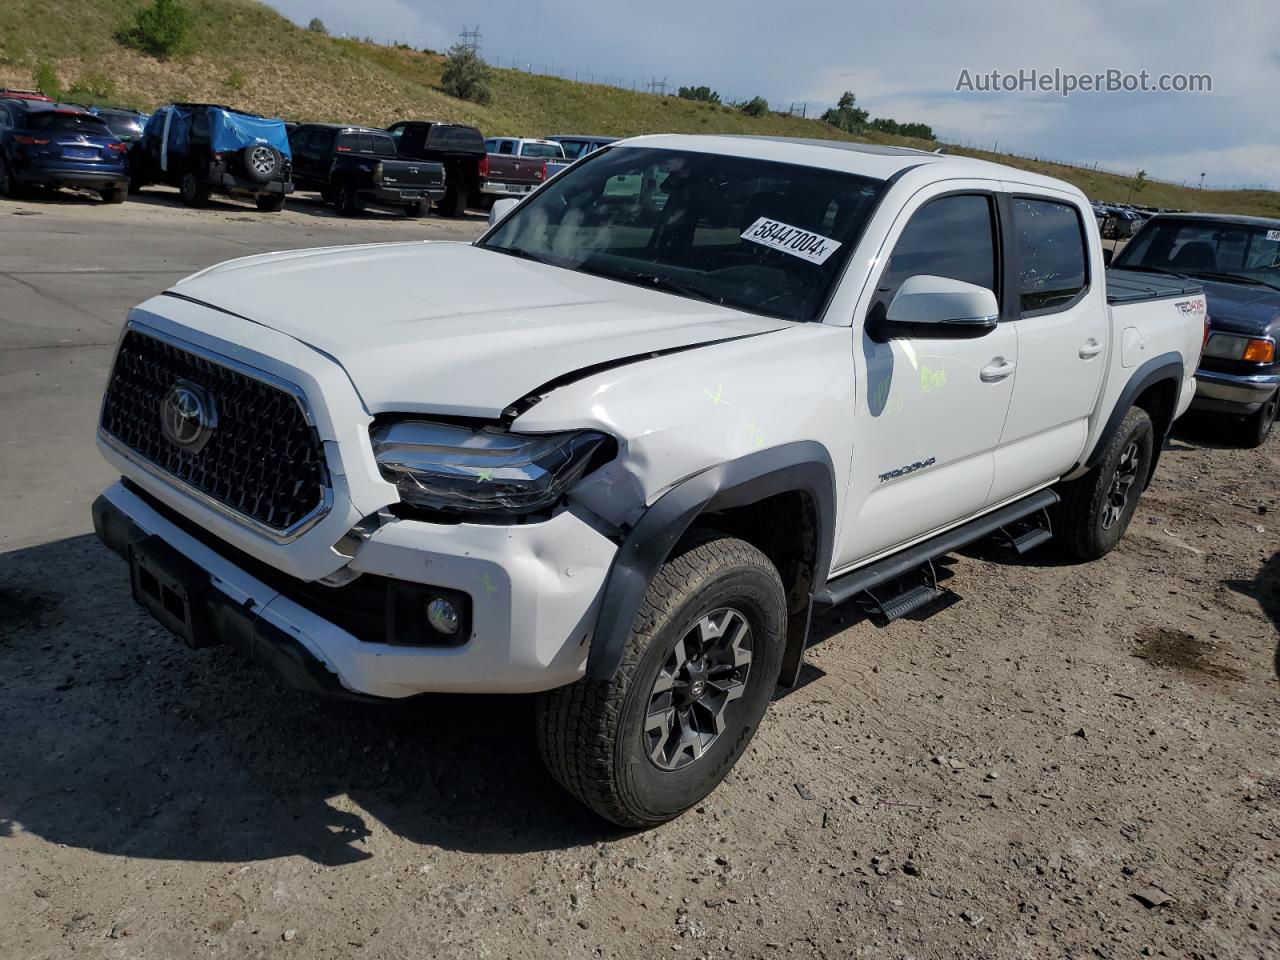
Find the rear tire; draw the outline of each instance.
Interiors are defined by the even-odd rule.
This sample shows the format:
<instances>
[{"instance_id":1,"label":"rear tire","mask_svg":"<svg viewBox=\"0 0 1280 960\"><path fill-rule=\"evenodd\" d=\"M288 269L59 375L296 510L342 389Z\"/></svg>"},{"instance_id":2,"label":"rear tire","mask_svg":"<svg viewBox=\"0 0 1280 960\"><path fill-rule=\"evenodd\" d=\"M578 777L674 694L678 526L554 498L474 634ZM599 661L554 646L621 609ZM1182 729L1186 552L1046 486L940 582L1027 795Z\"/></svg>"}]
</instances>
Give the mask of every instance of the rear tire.
<instances>
[{"instance_id":1,"label":"rear tire","mask_svg":"<svg viewBox=\"0 0 1280 960\"><path fill-rule=\"evenodd\" d=\"M344 216L359 216L365 208L360 200L358 194L347 185L341 184L334 188L334 205L338 212Z\"/></svg>"},{"instance_id":2,"label":"rear tire","mask_svg":"<svg viewBox=\"0 0 1280 960\"><path fill-rule=\"evenodd\" d=\"M1067 554L1077 560L1086 561L1098 559L1113 550L1127 530L1151 469L1155 448L1155 432L1150 416L1142 408L1132 407L1127 412L1115 434L1107 445L1098 464L1083 477L1061 485L1057 537Z\"/></svg>"},{"instance_id":3,"label":"rear tire","mask_svg":"<svg viewBox=\"0 0 1280 960\"><path fill-rule=\"evenodd\" d=\"M127 187L121 187L101 191L100 194L103 200L108 203L115 204L124 203L127 198L129 192Z\"/></svg>"},{"instance_id":4,"label":"rear tire","mask_svg":"<svg viewBox=\"0 0 1280 960\"><path fill-rule=\"evenodd\" d=\"M1280 408L1280 388L1252 414L1244 418L1241 427L1241 443L1247 448L1257 448L1264 444L1271 432L1277 417L1278 408Z\"/></svg>"},{"instance_id":5,"label":"rear tire","mask_svg":"<svg viewBox=\"0 0 1280 960\"><path fill-rule=\"evenodd\" d=\"M0 196L12 199L18 199L23 196L24 190L22 186L13 175L10 167L4 158L0 156Z\"/></svg>"},{"instance_id":6,"label":"rear tire","mask_svg":"<svg viewBox=\"0 0 1280 960\"><path fill-rule=\"evenodd\" d=\"M282 211L285 205L285 196L282 194L268 194L254 197L258 211L269 212L278 212Z\"/></svg>"},{"instance_id":7,"label":"rear tire","mask_svg":"<svg viewBox=\"0 0 1280 960\"><path fill-rule=\"evenodd\" d=\"M464 215L467 205L467 198L465 192L456 185L447 185L445 195L437 204L439 210L444 217L457 218Z\"/></svg>"},{"instance_id":8,"label":"rear tire","mask_svg":"<svg viewBox=\"0 0 1280 960\"><path fill-rule=\"evenodd\" d=\"M205 206L209 197L209 190L208 185L203 183L193 171L188 171L183 174L180 184L180 194L183 204L189 207L198 208Z\"/></svg>"},{"instance_id":9,"label":"rear tire","mask_svg":"<svg viewBox=\"0 0 1280 960\"><path fill-rule=\"evenodd\" d=\"M651 582L626 643L622 664L609 680L586 678L538 697L537 731L540 753L553 778L602 818L624 827L649 827L671 820L706 797L717 786L746 749L773 695L780 668L786 627L785 591L776 569L764 554L747 542L714 533L691 538L675 551Z\"/></svg>"}]
</instances>

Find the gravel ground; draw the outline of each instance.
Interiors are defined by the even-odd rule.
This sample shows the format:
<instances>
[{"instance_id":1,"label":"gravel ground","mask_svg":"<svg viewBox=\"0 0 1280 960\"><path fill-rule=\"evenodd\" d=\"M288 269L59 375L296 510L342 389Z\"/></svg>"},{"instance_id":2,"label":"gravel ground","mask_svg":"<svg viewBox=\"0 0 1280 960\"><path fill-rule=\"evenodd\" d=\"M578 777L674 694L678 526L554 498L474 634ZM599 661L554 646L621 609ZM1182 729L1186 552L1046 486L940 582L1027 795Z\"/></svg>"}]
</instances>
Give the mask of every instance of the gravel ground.
<instances>
[{"instance_id":1,"label":"gravel ground","mask_svg":"<svg viewBox=\"0 0 1280 960\"><path fill-rule=\"evenodd\" d=\"M479 225L361 221L358 227L315 211L268 223L249 208L192 213L155 202L112 209L68 202L38 205L39 228L0 206L0 382L3 513L0 584L0 957L11 958L364 957L1076 957L1280 958L1280 727L1274 662L1280 622L1279 439L1254 452L1226 446L1220 423L1182 424L1120 549L1095 565L1065 565L1049 547L1013 561L991 547L963 552L945 563L958 601L930 618L877 629L851 611L819 620L804 685L780 697L736 772L703 806L664 828L621 833L590 817L557 790L534 756L531 699L431 697L386 707L314 699L282 689L219 649L194 654L174 642L131 603L125 566L90 535L87 502L111 478L89 441L119 311L168 281L144 270L167 249L170 278L229 254L215 239L270 250L290 228L298 245L478 230ZM27 290L57 334L43 341L13 297ZM78 286L72 272L106 266L116 279ZM64 467L42 484L34 479L49 461ZM56 262L58 278L37 279L39 264ZM145 236L146 258L128 251Z\"/></svg>"}]
</instances>

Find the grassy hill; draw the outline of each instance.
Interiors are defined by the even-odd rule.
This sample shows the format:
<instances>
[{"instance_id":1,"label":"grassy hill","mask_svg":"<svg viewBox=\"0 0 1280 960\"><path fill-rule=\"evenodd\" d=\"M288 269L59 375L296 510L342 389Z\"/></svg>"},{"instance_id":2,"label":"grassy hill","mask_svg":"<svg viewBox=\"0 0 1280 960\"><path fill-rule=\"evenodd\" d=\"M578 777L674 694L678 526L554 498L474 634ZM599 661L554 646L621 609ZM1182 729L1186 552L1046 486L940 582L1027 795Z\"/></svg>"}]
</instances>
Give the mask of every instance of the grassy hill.
<instances>
[{"instance_id":1,"label":"grassy hill","mask_svg":"<svg viewBox=\"0 0 1280 960\"><path fill-rule=\"evenodd\" d=\"M738 133L829 138L934 148L939 144L874 133L855 138L819 121L772 114L754 119L732 108L505 70L495 70L492 105L482 106L449 97L438 89L443 61L438 55L311 34L256 0L187 0L195 22L187 53L169 61L158 61L120 45L113 36L142 4L142 0L5 0L0 6L0 85L30 85L39 64L51 64L64 88L97 89L98 97L146 109L178 99L229 103L254 111L299 120L355 122L381 126L405 116L467 122L492 135L573 132L624 135L651 132ZM1280 216L1280 193L1269 191L1213 191L1150 183L1136 198L1147 205ZM983 157L1068 180L1093 197L1122 200L1129 194L1129 180L1115 175L950 147L949 152Z\"/></svg>"}]
</instances>

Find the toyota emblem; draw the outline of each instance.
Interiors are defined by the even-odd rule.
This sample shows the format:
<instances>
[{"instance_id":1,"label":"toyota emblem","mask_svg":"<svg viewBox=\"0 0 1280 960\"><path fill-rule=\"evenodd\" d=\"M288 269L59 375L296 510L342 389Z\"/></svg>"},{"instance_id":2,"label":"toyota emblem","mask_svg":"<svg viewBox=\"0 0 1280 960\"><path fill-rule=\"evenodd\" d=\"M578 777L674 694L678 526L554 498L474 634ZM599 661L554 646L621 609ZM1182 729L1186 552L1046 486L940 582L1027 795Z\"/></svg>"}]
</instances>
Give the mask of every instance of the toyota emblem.
<instances>
[{"instance_id":1,"label":"toyota emblem","mask_svg":"<svg viewBox=\"0 0 1280 960\"><path fill-rule=\"evenodd\" d=\"M190 453L197 453L206 445L216 426L216 415L212 397L203 387L186 380L177 380L160 403L160 422L163 435L174 445Z\"/></svg>"}]
</instances>

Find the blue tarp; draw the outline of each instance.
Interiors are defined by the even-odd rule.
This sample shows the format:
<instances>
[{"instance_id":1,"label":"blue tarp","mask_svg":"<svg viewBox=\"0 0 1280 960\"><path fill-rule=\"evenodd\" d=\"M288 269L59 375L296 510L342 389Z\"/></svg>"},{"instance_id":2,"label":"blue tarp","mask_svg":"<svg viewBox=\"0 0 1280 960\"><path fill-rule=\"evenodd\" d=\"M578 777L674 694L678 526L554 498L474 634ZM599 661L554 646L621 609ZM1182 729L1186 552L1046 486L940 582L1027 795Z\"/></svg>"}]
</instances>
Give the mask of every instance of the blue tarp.
<instances>
[{"instance_id":1,"label":"blue tarp","mask_svg":"<svg viewBox=\"0 0 1280 960\"><path fill-rule=\"evenodd\" d=\"M292 158L283 121L212 107L208 110L210 129L210 148L216 152L232 152L257 143L265 143L275 148L286 158ZM175 105L159 109L148 119L144 128L144 138L162 138L166 116L172 115L169 124L168 152L172 154L186 154L192 121L190 110Z\"/></svg>"},{"instance_id":2,"label":"blue tarp","mask_svg":"<svg viewBox=\"0 0 1280 960\"><path fill-rule=\"evenodd\" d=\"M217 109L209 109L211 147L216 152L232 152L257 143L264 143L276 148L286 159L291 157L290 148L284 123L280 120Z\"/></svg>"}]
</instances>

